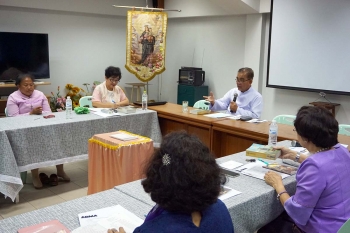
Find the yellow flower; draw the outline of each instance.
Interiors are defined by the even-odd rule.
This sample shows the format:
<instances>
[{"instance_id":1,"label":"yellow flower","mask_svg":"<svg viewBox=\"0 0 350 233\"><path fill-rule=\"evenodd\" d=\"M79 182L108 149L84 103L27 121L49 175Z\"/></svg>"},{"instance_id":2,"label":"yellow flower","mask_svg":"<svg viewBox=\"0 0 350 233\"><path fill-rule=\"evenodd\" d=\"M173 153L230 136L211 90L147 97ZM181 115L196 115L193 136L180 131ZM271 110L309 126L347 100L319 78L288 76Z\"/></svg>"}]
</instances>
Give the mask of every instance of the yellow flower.
<instances>
[{"instance_id":1,"label":"yellow flower","mask_svg":"<svg viewBox=\"0 0 350 233\"><path fill-rule=\"evenodd\" d=\"M69 90L73 88L73 85L72 84L68 84L64 87Z\"/></svg>"}]
</instances>

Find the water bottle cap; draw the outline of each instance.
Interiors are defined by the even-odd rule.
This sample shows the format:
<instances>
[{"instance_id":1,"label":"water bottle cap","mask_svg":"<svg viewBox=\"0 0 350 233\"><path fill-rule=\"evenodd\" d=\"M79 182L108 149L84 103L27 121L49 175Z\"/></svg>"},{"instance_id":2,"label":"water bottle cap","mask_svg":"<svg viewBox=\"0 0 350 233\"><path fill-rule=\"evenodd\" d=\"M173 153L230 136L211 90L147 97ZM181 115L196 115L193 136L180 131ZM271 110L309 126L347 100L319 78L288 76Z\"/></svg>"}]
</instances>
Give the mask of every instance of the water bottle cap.
<instances>
[{"instance_id":1,"label":"water bottle cap","mask_svg":"<svg viewBox=\"0 0 350 233\"><path fill-rule=\"evenodd\" d=\"M67 99L70 99L70 96L67 96Z\"/></svg>"},{"instance_id":2,"label":"water bottle cap","mask_svg":"<svg viewBox=\"0 0 350 233\"><path fill-rule=\"evenodd\" d=\"M272 123L276 123L276 120L272 120Z\"/></svg>"},{"instance_id":3,"label":"water bottle cap","mask_svg":"<svg viewBox=\"0 0 350 233\"><path fill-rule=\"evenodd\" d=\"M146 90L144 90L144 93L146 93Z\"/></svg>"}]
</instances>

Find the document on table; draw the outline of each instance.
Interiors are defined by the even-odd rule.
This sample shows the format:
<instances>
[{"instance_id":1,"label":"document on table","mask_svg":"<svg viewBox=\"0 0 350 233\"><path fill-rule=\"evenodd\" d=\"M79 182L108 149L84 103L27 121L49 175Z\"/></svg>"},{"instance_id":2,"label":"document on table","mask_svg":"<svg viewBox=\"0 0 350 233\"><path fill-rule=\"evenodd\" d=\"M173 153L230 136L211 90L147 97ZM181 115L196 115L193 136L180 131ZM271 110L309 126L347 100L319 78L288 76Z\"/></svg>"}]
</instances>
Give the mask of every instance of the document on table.
<instances>
[{"instance_id":1,"label":"document on table","mask_svg":"<svg viewBox=\"0 0 350 233\"><path fill-rule=\"evenodd\" d=\"M211 114L206 114L202 116L204 116L212 118L223 118L227 117L232 116L231 114L223 113L215 113Z\"/></svg>"},{"instance_id":2,"label":"document on table","mask_svg":"<svg viewBox=\"0 0 350 233\"><path fill-rule=\"evenodd\" d=\"M234 169L243 165L244 164L231 160L220 164L218 165L224 168L229 169L229 170Z\"/></svg>"},{"instance_id":3,"label":"document on table","mask_svg":"<svg viewBox=\"0 0 350 233\"><path fill-rule=\"evenodd\" d=\"M233 189L229 187L225 186L222 186L222 190L219 195L219 199L223 201L224 200L237 195L241 194L241 192Z\"/></svg>"},{"instance_id":4,"label":"document on table","mask_svg":"<svg viewBox=\"0 0 350 233\"><path fill-rule=\"evenodd\" d=\"M89 108L90 112L96 115L98 115L102 117L107 117L120 116L123 114L113 112L113 111L110 110L112 109L102 108Z\"/></svg>"},{"instance_id":5,"label":"document on table","mask_svg":"<svg viewBox=\"0 0 350 233\"><path fill-rule=\"evenodd\" d=\"M118 133L116 134L110 135L110 137L114 138L119 140L126 141L132 140L139 139L139 137L131 135L124 133Z\"/></svg>"},{"instance_id":6,"label":"document on table","mask_svg":"<svg viewBox=\"0 0 350 233\"><path fill-rule=\"evenodd\" d=\"M119 205L114 206L105 208L78 214L80 225L80 227L72 231L72 233L88 233L92 232L97 233L101 232L102 233L106 233L108 229L114 228L119 229L119 227L123 227L126 232L133 232L135 228L141 225L144 221L131 212Z\"/></svg>"},{"instance_id":7,"label":"document on table","mask_svg":"<svg viewBox=\"0 0 350 233\"><path fill-rule=\"evenodd\" d=\"M270 170L262 167L267 165L259 161L256 162L247 164L236 169L236 171L238 171L245 175L264 180L265 173L272 170ZM283 179L290 176L290 175L284 173L276 172L277 173L281 175L282 179Z\"/></svg>"}]
</instances>

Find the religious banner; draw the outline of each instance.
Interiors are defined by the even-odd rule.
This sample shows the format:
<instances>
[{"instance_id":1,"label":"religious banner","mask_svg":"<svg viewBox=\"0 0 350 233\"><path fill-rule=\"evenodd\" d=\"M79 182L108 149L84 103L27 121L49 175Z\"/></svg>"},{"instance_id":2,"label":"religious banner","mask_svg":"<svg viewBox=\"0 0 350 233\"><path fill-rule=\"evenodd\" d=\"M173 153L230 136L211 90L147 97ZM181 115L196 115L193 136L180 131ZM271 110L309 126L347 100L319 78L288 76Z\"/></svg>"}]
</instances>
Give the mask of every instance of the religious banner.
<instances>
[{"instance_id":1,"label":"religious banner","mask_svg":"<svg viewBox=\"0 0 350 233\"><path fill-rule=\"evenodd\" d=\"M165 69L165 55L166 41L167 17L167 13L163 12L128 11L127 22L126 64L125 66L127 70L135 75L140 81L147 82L151 80L158 74L162 73Z\"/></svg>"}]
</instances>

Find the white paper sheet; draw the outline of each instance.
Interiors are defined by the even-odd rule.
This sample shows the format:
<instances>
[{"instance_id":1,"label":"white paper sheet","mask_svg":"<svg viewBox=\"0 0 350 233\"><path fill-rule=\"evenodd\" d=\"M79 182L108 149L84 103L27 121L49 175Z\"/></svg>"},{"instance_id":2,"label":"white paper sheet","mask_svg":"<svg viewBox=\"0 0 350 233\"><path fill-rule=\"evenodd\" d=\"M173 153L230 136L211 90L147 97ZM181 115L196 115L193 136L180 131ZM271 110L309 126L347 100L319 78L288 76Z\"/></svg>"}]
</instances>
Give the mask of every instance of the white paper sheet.
<instances>
[{"instance_id":1,"label":"white paper sheet","mask_svg":"<svg viewBox=\"0 0 350 233\"><path fill-rule=\"evenodd\" d=\"M229 187L225 186L223 186L224 190L224 193L220 195L219 194L219 199L223 201L224 200L237 195L241 194L241 192L233 189Z\"/></svg>"},{"instance_id":2,"label":"white paper sheet","mask_svg":"<svg viewBox=\"0 0 350 233\"><path fill-rule=\"evenodd\" d=\"M119 133L111 135L110 136L110 137L115 138L119 140L126 141L138 139L139 137L131 135L124 133Z\"/></svg>"},{"instance_id":3,"label":"white paper sheet","mask_svg":"<svg viewBox=\"0 0 350 233\"><path fill-rule=\"evenodd\" d=\"M111 112L110 109L106 108L89 108L90 112L96 115L98 115L102 117L108 117L119 116L123 114Z\"/></svg>"},{"instance_id":4,"label":"white paper sheet","mask_svg":"<svg viewBox=\"0 0 350 233\"><path fill-rule=\"evenodd\" d=\"M211 114L206 114L202 116L204 116L212 118L223 118L227 117L232 116L231 114L223 113L215 113Z\"/></svg>"},{"instance_id":5,"label":"white paper sheet","mask_svg":"<svg viewBox=\"0 0 350 233\"><path fill-rule=\"evenodd\" d=\"M229 169L229 170L234 169L243 165L244 164L231 160L220 164L218 165L224 168Z\"/></svg>"},{"instance_id":6,"label":"white paper sheet","mask_svg":"<svg viewBox=\"0 0 350 233\"><path fill-rule=\"evenodd\" d=\"M78 228L72 231L72 233L102 233L106 233L108 229L114 228L119 229L119 227L123 227L126 232L133 232L135 228L141 225L144 221L131 212L119 205L114 206L78 214L81 227Z\"/></svg>"},{"instance_id":7,"label":"white paper sheet","mask_svg":"<svg viewBox=\"0 0 350 233\"><path fill-rule=\"evenodd\" d=\"M241 172L241 174L242 174L256 178L263 180L264 180L265 173L272 170L261 167L267 165L259 161L255 161L257 162L250 163L240 167L237 169L235 170ZM276 172L277 173L281 175L282 179L283 179L290 176L290 175L284 173Z\"/></svg>"}]
</instances>

